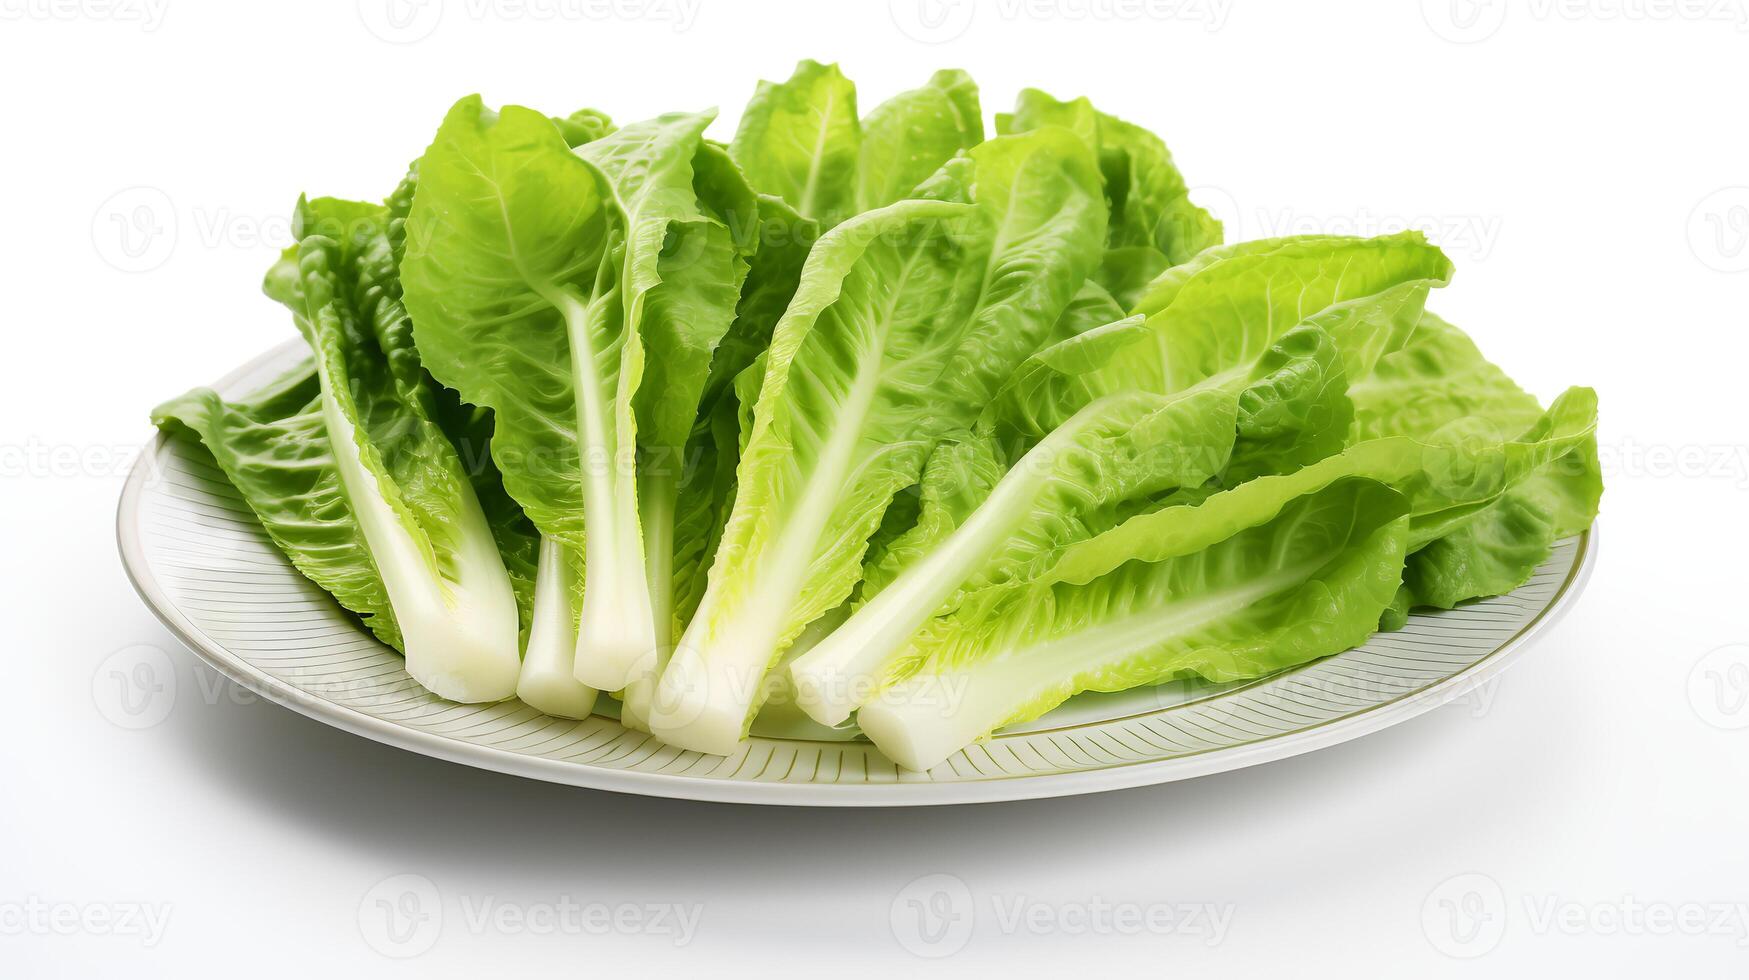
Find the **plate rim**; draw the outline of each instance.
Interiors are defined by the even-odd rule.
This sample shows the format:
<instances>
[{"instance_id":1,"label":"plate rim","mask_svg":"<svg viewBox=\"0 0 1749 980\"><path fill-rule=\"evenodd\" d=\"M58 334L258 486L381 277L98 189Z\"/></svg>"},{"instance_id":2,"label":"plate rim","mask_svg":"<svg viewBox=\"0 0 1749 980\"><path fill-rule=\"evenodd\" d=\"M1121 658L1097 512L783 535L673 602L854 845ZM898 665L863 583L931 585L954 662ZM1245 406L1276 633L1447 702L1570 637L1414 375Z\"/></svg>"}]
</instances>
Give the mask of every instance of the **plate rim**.
<instances>
[{"instance_id":1,"label":"plate rim","mask_svg":"<svg viewBox=\"0 0 1749 980\"><path fill-rule=\"evenodd\" d=\"M131 467L116 507L116 538L125 574L142 601L178 641L231 681L305 717L364 738L456 764L555 783L653 797L758 805L881 807L1000 802L1079 795L1179 781L1288 758L1349 741L1408 720L1454 700L1471 687L1497 676L1569 612L1591 577L1598 549L1596 524L1578 536L1579 555L1553 599L1512 637L1472 665L1430 686L1307 729L1273 735L1249 743L1163 759L1132 762L1090 770L946 782L899 782L880 784L833 784L762 782L631 771L575 763L471 743L399 725L303 692L204 636L160 586L145 553L140 517L140 498L168 437L160 431L147 441ZM225 388L303 345L294 338L261 353L210 385ZM807 746L807 740L768 739Z\"/></svg>"}]
</instances>

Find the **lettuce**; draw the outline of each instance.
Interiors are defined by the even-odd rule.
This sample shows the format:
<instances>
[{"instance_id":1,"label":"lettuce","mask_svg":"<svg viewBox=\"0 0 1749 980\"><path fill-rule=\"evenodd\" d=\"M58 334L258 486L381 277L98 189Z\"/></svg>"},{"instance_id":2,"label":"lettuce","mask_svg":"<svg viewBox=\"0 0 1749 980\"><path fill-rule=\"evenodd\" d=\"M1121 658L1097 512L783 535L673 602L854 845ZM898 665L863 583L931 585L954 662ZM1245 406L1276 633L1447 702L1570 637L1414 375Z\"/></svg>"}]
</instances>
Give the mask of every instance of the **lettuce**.
<instances>
[{"instance_id":1,"label":"lettuce","mask_svg":"<svg viewBox=\"0 0 1749 980\"><path fill-rule=\"evenodd\" d=\"M576 680L596 689L618 690L656 658L670 614L672 544L679 464L715 346L729 326L745 267L738 242L713 210L752 209L751 193L734 194L733 176L701 138L710 113L674 114L624 128L572 150L560 128L541 114L515 106L493 114L472 96L453 108L423 160L410 218L404 274L419 345L434 376L496 415L493 453L504 470L506 487L542 533L566 551L553 561L583 559L574 673ZM702 202L697 185L730 189L717 202ZM653 385L640 396L649 348Z\"/></svg>"},{"instance_id":2,"label":"lettuce","mask_svg":"<svg viewBox=\"0 0 1749 980\"><path fill-rule=\"evenodd\" d=\"M1093 106L1027 89L986 135L977 85L949 69L861 114L856 88L836 66L803 60L786 81L760 83L727 144L706 137L716 111L669 113L620 127L595 109L559 117L462 98L385 204L300 199L295 244L267 274L266 293L290 309L312 357L257 393L233 401L199 388L153 413L171 434L198 437L293 564L405 657L416 681L457 701L520 699L548 714L580 719L618 699L621 722L680 749L729 754L749 731L869 739L903 767L927 768L1002 726L1032 720L1073 695L1183 679L1251 679L1348 648L1421 607L1445 608L1522 585L1562 537L1584 531L1600 506L1595 393L1573 387L1544 408L1425 304L1453 275L1446 256L1415 232L1368 239L1326 234L1226 243L1159 136Z\"/></svg>"}]
</instances>

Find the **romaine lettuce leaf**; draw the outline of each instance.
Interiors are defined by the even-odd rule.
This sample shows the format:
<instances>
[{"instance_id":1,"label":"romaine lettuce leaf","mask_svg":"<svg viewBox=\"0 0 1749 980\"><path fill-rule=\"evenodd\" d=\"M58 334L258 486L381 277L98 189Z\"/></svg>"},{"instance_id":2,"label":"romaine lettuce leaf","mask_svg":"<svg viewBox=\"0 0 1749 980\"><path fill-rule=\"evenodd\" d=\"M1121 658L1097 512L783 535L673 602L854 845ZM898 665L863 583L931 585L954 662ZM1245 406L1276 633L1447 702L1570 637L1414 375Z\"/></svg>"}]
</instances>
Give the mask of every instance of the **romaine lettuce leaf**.
<instances>
[{"instance_id":1,"label":"romaine lettuce leaf","mask_svg":"<svg viewBox=\"0 0 1749 980\"><path fill-rule=\"evenodd\" d=\"M590 715L598 692L574 679L574 663L581 584L581 555L538 532L506 491L490 450L493 421L491 410L461 401L454 389L439 387L440 422L463 459L499 543L523 612L523 655L516 695L543 713L579 719ZM417 187L417 160L387 202L390 215L390 238L398 268L405 255L406 222ZM552 117L567 144L574 148L614 132L615 127L605 113L584 108L564 118Z\"/></svg>"},{"instance_id":2,"label":"romaine lettuce leaf","mask_svg":"<svg viewBox=\"0 0 1749 980\"><path fill-rule=\"evenodd\" d=\"M587 143L575 154L557 124L541 114L515 106L494 114L471 96L453 107L421 162L402 272L420 349L433 376L495 413L494 453L508 489L542 533L585 561L575 660L575 679L597 689L617 689L657 656L658 644L640 516L636 468L638 415L657 427L675 415L660 399L636 398L645 365L646 311L663 280L663 248L675 226L712 222L698 204L694 164L710 114L673 114ZM651 321L655 353L687 360L691 374L707 371L712 341L657 328Z\"/></svg>"},{"instance_id":3,"label":"romaine lettuce leaf","mask_svg":"<svg viewBox=\"0 0 1749 980\"><path fill-rule=\"evenodd\" d=\"M229 402L209 388L198 388L158 406L151 411L154 423L177 437L193 436L206 450L258 519L265 531L296 568L356 615L384 643L404 652L404 641L386 591L342 485L323 418L314 362L310 359L247 398Z\"/></svg>"},{"instance_id":4,"label":"romaine lettuce leaf","mask_svg":"<svg viewBox=\"0 0 1749 980\"><path fill-rule=\"evenodd\" d=\"M835 66L804 59L786 82L761 81L745 109L728 151L757 191L780 198L804 217L828 228L855 214L856 172L862 138L854 85Z\"/></svg>"},{"instance_id":5,"label":"romaine lettuce leaf","mask_svg":"<svg viewBox=\"0 0 1749 980\"><path fill-rule=\"evenodd\" d=\"M1558 539L1586 530L1597 516L1602 487L1594 436L1527 475L1481 511L1451 525L1444 534L1424 543L1407 558L1404 587L1384 624L1386 628L1400 627L1408 611L1417 605L1448 609L1473 598L1505 593L1523 584L1547 557ZM1422 319L1412 340L1400 350L1381 358L1375 371L1352 387L1356 406L1355 437L1359 439L1398 436L1446 441L1458 458L1479 455L1478 448L1497 441L1499 432L1535 431L1555 423L1552 416L1542 416L1537 401L1486 359L1460 330L1430 313Z\"/></svg>"},{"instance_id":6,"label":"romaine lettuce leaf","mask_svg":"<svg viewBox=\"0 0 1749 980\"><path fill-rule=\"evenodd\" d=\"M439 423L439 404L412 346L407 314L400 301L389 208L332 199L299 202L294 229L299 244L270 270L264 289L293 310L295 322L314 351L315 396L299 408L287 390L232 406L205 389L163 406L154 413L161 425L174 421L196 431L295 564L406 655L409 674L434 693L460 701L496 701L513 695L519 666L521 612L499 544L468 473Z\"/></svg>"},{"instance_id":7,"label":"romaine lettuce leaf","mask_svg":"<svg viewBox=\"0 0 1749 980\"><path fill-rule=\"evenodd\" d=\"M924 86L900 94L874 108L861 123L861 141L857 163L855 204L859 210L867 211L905 199L948 160L985 140L977 87L969 75L956 69L936 72Z\"/></svg>"},{"instance_id":8,"label":"romaine lettuce leaf","mask_svg":"<svg viewBox=\"0 0 1749 980\"><path fill-rule=\"evenodd\" d=\"M910 655L921 668L865 705L857 716L861 728L888 757L910 769L925 770L998 727L1036 718L1080 691L1116 691L1191 676L1220 681L1259 676L1351 647L1369 635L1398 588L1408 533L1408 506L1403 496L1376 482L1348 478L1306 495L1256 496L1236 528L1182 523L1145 542L1153 547L1097 576L1077 579L1046 578L1007 589L931 624Z\"/></svg>"},{"instance_id":9,"label":"romaine lettuce leaf","mask_svg":"<svg viewBox=\"0 0 1749 980\"><path fill-rule=\"evenodd\" d=\"M741 388L746 390L748 407L756 397L758 372L751 367L770 343L771 333L798 286L802 266L820 230L775 196L758 195L754 203L754 222L744 230L750 232L748 265L730 326L713 353L700 402L684 452L673 520L672 617L659 634L666 638L660 664L665 662L667 649L689 621L703 595L711 560L720 539L735 495L735 471L740 455ZM648 675L631 680L622 694L621 723L646 731L655 677ZM736 230L739 217L731 213L727 226ZM659 587L652 569L652 593Z\"/></svg>"},{"instance_id":10,"label":"romaine lettuce leaf","mask_svg":"<svg viewBox=\"0 0 1749 980\"><path fill-rule=\"evenodd\" d=\"M758 206L754 193L722 148L701 141L693 144L691 203L682 190L665 207L669 216L657 263L657 281L648 288L638 329L649 356L634 402L637 424L637 491L657 649L668 649L676 632L673 602L676 557L675 514L707 506L714 499L712 485L689 479L687 453L716 350L730 329L748 270L748 258L757 248ZM642 192L651 161L665 159L671 140L696 140L695 119L668 117L629 125L579 148L580 156L601 168L621 200L633 200ZM701 501L681 501L682 494L703 494Z\"/></svg>"}]
</instances>

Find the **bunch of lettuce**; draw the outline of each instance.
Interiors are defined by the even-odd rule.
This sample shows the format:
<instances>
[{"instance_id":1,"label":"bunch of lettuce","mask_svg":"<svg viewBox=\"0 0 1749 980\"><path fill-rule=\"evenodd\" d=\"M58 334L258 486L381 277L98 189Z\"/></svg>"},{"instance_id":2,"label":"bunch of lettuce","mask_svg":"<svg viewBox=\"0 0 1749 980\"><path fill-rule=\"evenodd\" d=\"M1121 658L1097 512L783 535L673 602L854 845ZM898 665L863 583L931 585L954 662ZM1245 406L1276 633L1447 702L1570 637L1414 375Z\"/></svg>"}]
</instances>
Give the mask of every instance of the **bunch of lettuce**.
<instances>
[{"instance_id":1,"label":"bunch of lettuce","mask_svg":"<svg viewBox=\"0 0 1749 980\"><path fill-rule=\"evenodd\" d=\"M476 703L519 697L546 713L579 719L616 701L621 721L687 750L732 753L763 708L797 711L828 727L854 724L895 762L923 770L998 728L1038 717L1074 694L1192 679L1251 679L1350 648L1423 606L1444 608L1520 586L1560 538L1590 526L1600 497L1593 392L1571 388L1545 409L1423 305L1453 270L1418 233L1368 239L1319 235L1225 245L1156 136L1089 105L1026 90L988 135L971 78L949 70L859 116L855 89L835 67L805 61L786 83L761 83L727 146L705 137L713 112L677 112L618 128L592 109L560 117L463 98L384 204L300 199L293 245L267 274L266 293L289 308L311 356L290 374L239 402L199 389L157 409L158 424L197 435L295 566L405 656L409 674L436 695Z\"/></svg>"}]
</instances>

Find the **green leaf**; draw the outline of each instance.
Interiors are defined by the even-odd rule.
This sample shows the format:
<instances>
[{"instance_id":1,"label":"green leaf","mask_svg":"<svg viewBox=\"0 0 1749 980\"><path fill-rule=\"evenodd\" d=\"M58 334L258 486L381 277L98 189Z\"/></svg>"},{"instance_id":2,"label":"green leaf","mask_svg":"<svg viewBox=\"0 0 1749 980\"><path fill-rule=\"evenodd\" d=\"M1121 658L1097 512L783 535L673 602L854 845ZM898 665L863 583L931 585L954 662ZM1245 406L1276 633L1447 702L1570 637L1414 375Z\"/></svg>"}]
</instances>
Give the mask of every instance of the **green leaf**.
<instances>
[{"instance_id":1,"label":"green leaf","mask_svg":"<svg viewBox=\"0 0 1749 980\"><path fill-rule=\"evenodd\" d=\"M805 217L828 228L855 213L856 170L862 139L854 86L836 67L804 59L786 83L760 82L745 110L729 151L756 190L779 197Z\"/></svg>"},{"instance_id":2,"label":"green leaf","mask_svg":"<svg viewBox=\"0 0 1749 980\"><path fill-rule=\"evenodd\" d=\"M910 508L901 508L896 501L883 520L884 539L878 548L872 543L860 585L858 606L869 601L893 582L906 568L926 557L987 499L1009 469L992 437L969 434L940 443L930 456Z\"/></svg>"},{"instance_id":3,"label":"green leaf","mask_svg":"<svg viewBox=\"0 0 1749 980\"><path fill-rule=\"evenodd\" d=\"M675 629L681 629L690 621L703 596L711 560L721 539L736 492L735 471L739 458L739 404L730 391L700 419L700 436L693 444L698 455L688 463L689 482L682 486L682 504L675 523Z\"/></svg>"},{"instance_id":4,"label":"green leaf","mask_svg":"<svg viewBox=\"0 0 1749 980\"><path fill-rule=\"evenodd\" d=\"M707 405L713 404L769 345L771 334L798 288L803 265L820 233L817 223L802 217L781 199L761 194L756 201L755 244L732 324L714 354L702 400Z\"/></svg>"},{"instance_id":5,"label":"green leaf","mask_svg":"<svg viewBox=\"0 0 1749 980\"><path fill-rule=\"evenodd\" d=\"M1390 485L1407 499L1411 518L1409 547L1412 552L1453 531L1534 476L1576 454L1582 457L1595 446L1596 396L1589 388L1568 389L1534 424L1521 433L1491 440L1479 439L1474 425L1449 426L1424 438L1389 436L1361 441L1331 457L1289 473L1259 477L1186 506L1173 506L1135 517L1111 531L1067 548L1048 574L1072 582L1103 575L1122 562L1168 551L1181 539L1214 528L1241 526L1261 500L1311 493L1345 478L1362 478Z\"/></svg>"},{"instance_id":6,"label":"green leaf","mask_svg":"<svg viewBox=\"0 0 1749 980\"><path fill-rule=\"evenodd\" d=\"M964 71L937 71L924 86L897 95L858 120L855 86L834 66L803 60L786 83L761 82L745 111L729 151L758 191L777 197L824 230L856 214L913 197L915 188L955 155L984 141L984 133L976 85Z\"/></svg>"},{"instance_id":7,"label":"green leaf","mask_svg":"<svg viewBox=\"0 0 1749 980\"><path fill-rule=\"evenodd\" d=\"M1473 463L1505 432L1525 432L1520 440L1533 440L1595 414L1595 399L1587 393L1569 393L1545 416L1534 399L1485 358L1461 331L1429 313L1421 322L1412 342L1380 360L1375 371L1352 388L1357 410L1355 429L1358 438L1409 437L1452 445L1458 480L1487 482L1490 468ZM1505 593L1523 584L1549 555L1558 539L1586 530L1596 517L1602 490L1594 436L1586 436L1569 452L1544 461L1485 507L1437 523L1425 522L1421 546L1407 560L1404 590L1398 601L1404 613L1415 605L1449 609L1472 598Z\"/></svg>"},{"instance_id":8,"label":"green leaf","mask_svg":"<svg viewBox=\"0 0 1749 980\"><path fill-rule=\"evenodd\" d=\"M756 196L723 151L699 139L709 115L676 115L626 126L581 148L578 154L601 169L622 202L647 196L642 208L667 218L657 256L656 278L646 292L637 331L650 355L634 401L638 434L637 482L641 524L657 649L672 645L675 549L675 517L686 480L686 454L717 347L731 327L758 233ZM691 187L676 183L653 195L651 167L668 167L691 150Z\"/></svg>"},{"instance_id":9,"label":"green leaf","mask_svg":"<svg viewBox=\"0 0 1749 980\"><path fill-rule=\"evenodd\" d=\"M1107 289L1094 280L1084 282L1046 338L1041 348L1066 340L1105 325L1124 319L1123 308Z\"/></svg>"},{"instance_id":10,"label":"green leaf","mask_svg":"<svg viewBox=\"0 0 1749 980\"><path fill-rule=\"evenodd\" d=\"M1235 422L1236 438L1227 464L1221 473L1221 483L1231 486L1258 476L1291 471L1340 451L1346 445L1355 409L1347 392L1347 378L1339 343L1322 323L1306 323L1285 333L1258 362L1238 400Z\"/></svg>"},{"instance_id":11,"label":"green leaf","mask_svg":"<svg viewBox=\"0 0 1749 980\"><path fill-rule=\"evenodd\" d=\"M544 115L517 106L492 113L471 96L453 107L422 162L408 230L403 276L420 348L433 375L496 416L493 450L509 491L543 534L583 557L585 567L575 670L579 680L599 689L618 689L657 653L633 459L638 442L634 400L645 368L644 314L663 278L663 251L673 224L699 220L693 164L709 114L675 114L583 145L591 160L572 152L559 128ZM667 417L660 405L645 399L646 415ZM655 330L662 356L674 334Z\"/></svg>"},{"instance_id":12,"label":"green leaf","mask_svg":"<svg viewBox=\"0 0 1749 980\"><path fill-rule=\"evenodd\" d=\"M1160 289L1150 307L1154 311L1093 329L1033 353L1011 378L984 416L984 425L1005 428L1024 438L1041 438L1087 404L1104 395L1137 389L1171 394L1214 379L1217 383L1252 372L1257 359L1294 327L1309 323L1330 336L1350 377L1370 373L1372 360L1408 339L1427 291L1448 281L1452 266L1440 251L1414 232L1372 239L1319 237L1280 240L1227 258L1203 259L1167 273L1176 277L1170 290Z\"/></svg>"},{"instance_id":13,"label":"green leaf","mask_svg":"<svg viewBox=\"0 0 1749 980\"><path fill-rule=\"evenodd\" d=\"M616 128L608 115L597 110L586 108L577 111L566 117L554 117L553 121L568 145L575 148L602 138L614 132Z\"/></svg>"},{"instance_id":14,"label":"green leaf","mask_svg":"<svg viewBox=\"0 0 1749 980\"><path fill-rule=\"evenodd\" d=\"M519 662L519 629L525 620L499 543L518 544L507 513L486 515L465 466L439 423L439 405L411 343L411 326L400 300L390 208L331 199L299 202L293 231L300 242L271 269L264 288L294 311L294 321L314 351L315 398L301 405L283 396L231 406L210 391L197 391L157 410L160 425L175 421L197 432L295 565L365 619L384 639L405 651L409 673L431 691L458 701L495 701L513 694Z\"/></svg>"},{"instance_id":15,"label":"green leaf","mask_svg":"<svg viewBox=\"0 0 1749 980\"><path fill-rule=\"evenodd\" d=\"M1221 241L1221 224L1190 200L1186 185L1163 141L1145 129L1096 110L1085 97L1063 102L1035 89L1022 90L1013 113L997 115L997 132L1005 134L1023 132L1047 125L1067 127L1097 152L1110 214L1108 245L1113 249L1150 248L1164 256L1168 265L1180 264ZM1133 255L1118 262L1135 261Z\"/></svg>"},{"instance_id":16,"label":"green leaf","mask_svg":"<svg viewBox=\"0 0 1749 980\"><path fill-rule=\"evenodd\" d=\"M521 609L523 658L516 693L527 704L553 716L585 718L592 709L598 692L574 679L574 662L582 578L581 553L542 536L503 487L502 477L489 452L494 419L490 410L463 402L452 388L439 389L439 421L460 454L500 546ZM417 189L417 160L387 202L390 218L390 238L397 266L405 257L406 224ZM605 114L585 108L553 121L570 147L577 147L613 133L614 126Z\"/></svg>"},{"instance_id":17,"label":"green leaf","mask_svg":"<svg viewBox=\"0 0 1749 980\"><path fill-rule=\"evenodd\" d=\"M198 388L153 409L152 422L180 438L194 437L205 448L278 547L304 575L359 617L383 642L401 651L405 647L389 598L340 479L323 418L314 362L310 359L250 397L231 403L210 389Z\"/></svg>"},{"instance_id":18,"label":"green leaf","mask_svg":"<svg viewBox=\"0 0 1749 980\"><path fill-rule=\"evenodd\" d=\"M1534 422L1543 412L1534 397L1524 391L1496 366L1486 360L1468 336L1433 314L1424 314L1416 323L1412 338L1394 353L1379 359L1372 370L1357 375L1349 393L1356 406L1356 438L1367 439L1394 436L1426 437L1461 419L1478 416L1503 431L1517 431Z\"/></svg>"},{"instance_id":19,"label":"green leaf","mask_svg":"<svg viewBox=\"0 0 1749 980\"><path fill-rule=\"evenodd\" d=\"M705 144L713 163L699 172L714 171L718 194L701 189L701 202L722 216L744 258L732 280L740 286L728 328L713 351L683 449L665 448L669 469L656 470L664 461L646 449L639 475L660 655L651 670L629 681L622 695L621 722L631 728L646 730L656 676L664 666L674 638L684 629L702 597L709 566L733 501L739 452L739 402L732 385L769 344L771 332L797 287L803 262L819 230L777 198L753 193L727 156ZM722 308L715 303L704 309L697 304L681 322L698 319L721 320ZM671 527L671 545L657 548L664 527ZM672 553L672 568L660 567L659 556ZM686 391L689 400L698 375L689 373ZM671 499L671 515L662 514L661 502ZM670 590L672 609L663 603L663 588Z\"/></svg>"},{"instance_id":20,"label":"green leaf","mask_svg":"<svg viewBox=\"0 0 1749 980\"><path fill-rule=\"evenodd\" d=\"M984 142L984 132L976 84L963 70L937 71L925 86L900 94L876 107L861 123L862 137L857 167L856 209L871 210L910 197L914 189L959 152Z\"/></svg>"},{"instance_id":21,"label":"green leaf","mask_svg":"<svg viewBox=\"0 0 1749 980\"><path fill-rule=\"evenodd\" d=\"M1150 284L1171 265L1170 259L1156 248L1146 245L1109 248L1094 279L1114 298L1121 309L1128 310L1137 304Z\"/></svg>"},{"instance_id":22,"label":"green leaf","mask_svg":"<svg viewBox=\"0 0 1749 980\"><path fill-rule=\"evenodd\" d=\"M1256 677L1352 647L1368 636L1397 591L1408 532L1407 505L1401 495L1371 480L1343 480L1310 494L1260 499L1239 526L1135 543L1148 546L1100 576L1074 580L1047 578L1007 589L936 622L916 643L921 669L865 706L858 717L862 729L888 757L911 769L925 770L999 727L1036 718L1080 691L1116 691L1189 676L1222 682Z\"/></svg>"}]
</instances>

